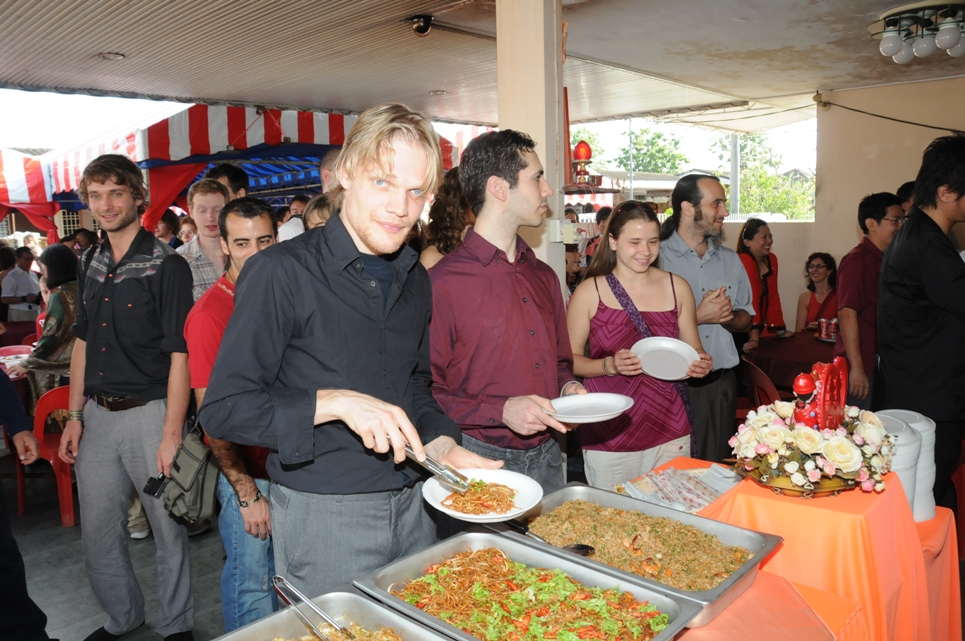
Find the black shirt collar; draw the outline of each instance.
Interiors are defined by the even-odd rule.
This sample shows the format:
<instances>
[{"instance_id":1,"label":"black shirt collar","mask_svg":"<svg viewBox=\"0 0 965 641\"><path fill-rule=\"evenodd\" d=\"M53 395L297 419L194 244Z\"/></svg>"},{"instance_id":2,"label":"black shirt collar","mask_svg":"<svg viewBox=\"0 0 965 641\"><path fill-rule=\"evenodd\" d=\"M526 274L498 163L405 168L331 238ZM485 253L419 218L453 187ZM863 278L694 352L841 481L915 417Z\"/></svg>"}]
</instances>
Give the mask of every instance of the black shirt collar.
<instances>
[{"instance_id":1,"label":"black shirt collar","mask_svg":"<svg viewBox=\"0 0 965 641\"><path fill-rule=\"evenodd\" d=\"M139 230L132 242L127 252L122 258L120 262L122 262L137 254L144 255L152 255L155 238L154 234L143 227L139 225ZM102 256L106 254L106 258L113 262L109 235L98 246L97 251L97 255Z\"/></svg>"},{"instance_id":2,"label":"black shirt collar","mask_svg":"<svg viewBox=\"0 0 965 641\"><path fill-rule=\"evenodd\" d=\"M318 235L317 243L326 244L334 259L334 266L341 272L353 265L362 257L362 253L357 248L354 240L343 222L339 211L333 214L323 229L323 233ZM391 264L399 271L405 272L409 271L418 259L416 252L407 246L403 246L400 255Z\"/></svg>"}]
</instances>

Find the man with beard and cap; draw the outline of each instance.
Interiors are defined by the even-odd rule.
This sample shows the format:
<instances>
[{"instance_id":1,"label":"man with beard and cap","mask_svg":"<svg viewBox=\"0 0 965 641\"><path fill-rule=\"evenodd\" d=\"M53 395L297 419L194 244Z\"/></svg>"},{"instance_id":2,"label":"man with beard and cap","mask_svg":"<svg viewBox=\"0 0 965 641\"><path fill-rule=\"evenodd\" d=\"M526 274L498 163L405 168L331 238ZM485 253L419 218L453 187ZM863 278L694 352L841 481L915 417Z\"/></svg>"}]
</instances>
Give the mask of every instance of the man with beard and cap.
<instances>
[{"instance_id":1,"label":"man with beard and cap","mask_svg":"<svg viewBox=\"0 0 965 641\"><path fill-rule=\"evenodd\" d=\"M687 280L698 303L696 312L700 342L713 359L714 369L706 378L689 380L691 404L694 416L693 426L697 458L718 462L730 456L731 450L727 443L734 431L734 417L736 413L736 377L734 368L741 362L731 334L749 331L754 314L751 285L737 253L721 244L723 221L728 215L724 190L718 178L709 175L691 174L679 179L672 193L673 215L666 219L661 230L661 268Z\"/></svg>"}]
</instances>

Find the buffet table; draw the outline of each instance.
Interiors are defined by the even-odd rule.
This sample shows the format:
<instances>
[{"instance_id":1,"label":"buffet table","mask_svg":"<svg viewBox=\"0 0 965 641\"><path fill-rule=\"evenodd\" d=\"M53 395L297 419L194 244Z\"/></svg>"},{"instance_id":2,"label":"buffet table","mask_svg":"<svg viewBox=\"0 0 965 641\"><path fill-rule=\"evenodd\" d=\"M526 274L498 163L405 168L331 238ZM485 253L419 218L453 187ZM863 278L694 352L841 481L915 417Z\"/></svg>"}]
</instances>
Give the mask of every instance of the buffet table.
<instances>
[{"instance_id":1,"label":"buffet table","mask_svg":"<svg viewBox=\"0 0 965 641\"><path fill-rule=\"evenodd\" d=\"M745 356L766 373L776 387L790 389L796 376L804 372L810 372L815 362L829 362L833 361L834 344L822 341L814 336L814 332L804 331L787 338L766 335L761 337L759 346Z\"/></svg>"},{"instance_id":2,"label":"buffet table","mask_svg":"<svg viewBox=\"0 0 965 641\"><path fill-rule=\"evenodd\" d=\"M860 605L860 616L850 618L845 627L835 631L838 638L878 640L935 639L961 639L961 612L958 555L954 521L950 510L939 508L935 520L916 524L896 475L890 474L885 478L888 487L882 494L867 494L856 489L835 497L807 499L781 496L747 478L699 513L703 516L741 527L783 536L785 542L761 568L805 588L801 595L807 597L807 588L833 594ZM679 457L662 467L682 469L710 466L708 462Z\"/></svg>"}]
</instances>

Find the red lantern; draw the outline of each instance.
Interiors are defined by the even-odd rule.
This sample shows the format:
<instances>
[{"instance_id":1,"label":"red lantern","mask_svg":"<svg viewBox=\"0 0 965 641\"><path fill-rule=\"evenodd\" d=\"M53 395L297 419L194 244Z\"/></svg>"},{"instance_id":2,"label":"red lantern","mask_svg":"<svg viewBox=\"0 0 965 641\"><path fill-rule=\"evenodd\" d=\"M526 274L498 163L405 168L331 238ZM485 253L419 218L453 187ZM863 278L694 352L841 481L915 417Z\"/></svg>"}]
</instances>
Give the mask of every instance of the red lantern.
<instances>
[{"instance_id":1,"label":"red lantern","mask_svg":"<svg viewBox=\"0 0 965 641\"><path fill-rule=\"evenodd\" d=\"M589 161L592 157L592 151L590 146L586 142L581 140L576 146L574 150L573 157L575 161Z\"/></svg>"}]
</instances>

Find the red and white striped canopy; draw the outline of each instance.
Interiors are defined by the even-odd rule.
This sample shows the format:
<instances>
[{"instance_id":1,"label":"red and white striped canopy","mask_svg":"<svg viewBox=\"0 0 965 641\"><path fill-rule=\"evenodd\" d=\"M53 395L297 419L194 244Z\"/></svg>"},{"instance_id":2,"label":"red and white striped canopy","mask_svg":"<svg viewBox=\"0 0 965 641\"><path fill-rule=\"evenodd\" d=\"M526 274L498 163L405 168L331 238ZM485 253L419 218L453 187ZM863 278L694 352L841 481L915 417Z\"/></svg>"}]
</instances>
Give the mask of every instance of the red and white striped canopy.
<instances>
[{"instance_id":1,"label":"red and white striped canopy","mask_svg":"<svg viewBox=\"0 0 965 641\"><path fill-rule=\"evenodd\" d=\"M150 160L177 161L195 155L213 155L230 149L243 150L264 143L276 145L282 142L341 145L357 117L348 115L243 107L195 105L164 120L130 132L90 143L82 147L63 152L51 152L45 159L51 166L54 190L60 192L76 189L85 168L94 158L106 153L124 154L136 162Z\"/></svg>"},{"instance_id":2,"label":"red and white striped canopy","mask_svg":"<svg viewBox=\"0 0 965 641\"><path fill-rule=\"evenodd\" d=\"M55 192L71 191L78 187L84 169L94 158L107 153L125 154L135 162L151 160L176 161L195 155L212 155L232 149L243 150L264 143L275 145L285 142L327 145L342 145L357 117L352 115L225 106L194 105L161 121L139 129L93 142L75 149L49 152L44 159L49 166ZM459 154L474 133L463 141L461 132L454 145L444 138L440 139L446 168L458 164Z\"/></svg>"},{"instance_id":3,"label":"red and white striped canopy","mask_svg":"<svg viewBox=\"0 0 965 641\"><path fill-rule=\"evenodd\" d=\"M51 202L51 183L48 169L40 159L24 155L19 152L9 149L0 149L0 203L15 204L38 204Z\"/></svg>"}]
</instances>

